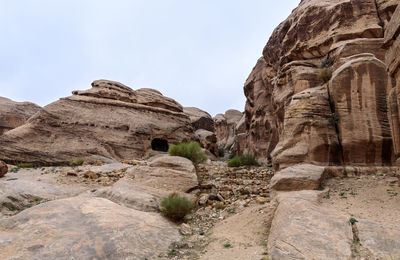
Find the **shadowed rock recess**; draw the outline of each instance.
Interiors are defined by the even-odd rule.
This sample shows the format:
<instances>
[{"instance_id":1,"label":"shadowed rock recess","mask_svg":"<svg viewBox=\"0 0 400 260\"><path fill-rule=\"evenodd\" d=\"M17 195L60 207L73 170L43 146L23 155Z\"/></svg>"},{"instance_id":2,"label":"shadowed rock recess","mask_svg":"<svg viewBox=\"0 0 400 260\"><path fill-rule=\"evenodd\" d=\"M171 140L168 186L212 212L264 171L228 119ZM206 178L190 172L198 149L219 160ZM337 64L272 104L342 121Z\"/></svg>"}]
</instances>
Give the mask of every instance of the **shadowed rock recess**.
<instances>
[{"instance_id":1,"label":"shadowed rock recess","mask_svg":"<svg viewBox=\"0 0 400 260\"><path fill-rule=\"evenodd\" d=\"M146 156L151 149L152 140L158 138L172 143L193 140L193 131L189 119L183 112L182 106L172 99L164 96L158 91L150 89L139 89L135 91L120 83L106 80L97 80L92 83L92 88L85 91L74 91L72 96L63 98L46 106L28 120L25 125L8 132L0 137L0 144L2 151L0 158L7 162L31 162L41 164L54 164L65 163L74 158L86 158L92 155L100 155L108 158L121 159L141 158Z\"/></svg>"},{"instance_id":2,"label":"shadowed rock recess","mask_svg":"<svg viewBox=\"0 0 400 260\"><path fill-rule=\"evenodd\" d=\"M263 55L259 60L245 83L244 90L247 100L245 109L247 137L241 151L255 154L260 158L271 158L276 169L283 168L299 163L311 163L321 165L348 165L373 166L393 165L399 156L398 87L399 76L398 71L398 21L389 22L399 1L367 0L361 1L327 0L303 0L287 19L276 28L264 49ZM324 69L333 75L324 82L317 78ZM384 43L389 48L388 52L382 47Z\"/></svg>"}]
</instances>

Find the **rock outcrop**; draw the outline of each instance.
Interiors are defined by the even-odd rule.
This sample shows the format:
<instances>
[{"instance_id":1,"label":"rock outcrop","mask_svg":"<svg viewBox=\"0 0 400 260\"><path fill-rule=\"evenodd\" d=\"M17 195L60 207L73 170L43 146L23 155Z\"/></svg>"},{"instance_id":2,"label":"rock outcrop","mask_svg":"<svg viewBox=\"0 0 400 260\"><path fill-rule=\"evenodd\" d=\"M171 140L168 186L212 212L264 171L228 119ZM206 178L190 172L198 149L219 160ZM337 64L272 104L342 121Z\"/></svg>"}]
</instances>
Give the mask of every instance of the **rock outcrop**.
<instances>
[{"instance_id":1,"label":"rock outcrop","mask_svg":"<svg viewBox=\"0 0 400 260\"><path fill-rule=\"evenodd\" d=\"M139 211L121 206L103 198L98 198L79 196L44 203L29 209L9 218L0 220L0 259L7 259L133 259L154 259L161 253L167 250L170 243L179 240L179 233L176 226L158 214Z\"/></svg>"},{"instance_id":2,"label":"rock outcrop","mask_svg":"<svg viewBox=\"0 0 400 260\"><path fill-rule=\"evenodd\" d=\"M7 175L8 169L8 167L6 163L2 161L0 161L0 178L4 176L6 173Z\"/></svg>"},{"instance_id":3,"label":"rock outcrop","mask_svg":"<svg viewBox=\"0 0 400 260\"><path fill-rule=\"evenodd\" d=\"M16 102L4 97L0 97L0 135L6 132L22 125L33 115L40 110L40 107L33 103L27 102Z\"/></svg>"},{"instance_id":4,"label":"rock outcrop","mask_svg":"<svg viewBox=\"0 0 400 260\"><path fill-rule=\"evenodd\" d=\"M346 215L333 210L321 207L318 203L318 191L302 191L298 192L291 192L284 194L278 195L277 200L279 204L275 212L268 240L268 254L273 259L350 259L352 254L351 247L353 236L351 226Z\"/></svg>"},{"instance_id":5,"label":"rock outcrop","mask_svg":"<svg viewBox=\"0 0 400 260\"><path fill-rule=\"evenodd\" d=\"M213 118L215 125L215 130L217 141L218 148L230 153L235 153L235 144L237 140L238 131L246 130L242 127L237 128L239 123L240 123L243 116L243 113L237 110L231 109L225 112L225 114L218 114Z\"/></svg>"},{"instance_id":6,"label":"rock outcrop","mask_svg":"<svg viewBox=\"0 0 400 260\"><path fill-rule=\"evenodd\" d=\"M397 95L393 87L393 79L397 77L396 71L398 56L395 37L399 23L393 13L399 1L357 0L353 1L335 0L320 1L316 0L303 0L287 19L276 28L264 49L263 55L258 61L245 84L244 89L247 100L245 110L245 124L248 135L239 149L256 155L260 158L271 158L276 168L284 168L299 163L311 163L321 165L344 165L377 166L392 165L399 156L397 140L399 135L398 111L396 101ZM389 67L389 74L386 70L384 43L389 50L386 54L386 62Z\"/></svg>"},{"instance_id":7,"label":"rock outcrop","mask_svg":"<svg viewBox=\"0 0 400 260\"><path fill-rule=\"evenodd\" d=\"M390 89L388 94L389 96L388 104L390 115L390 124L393 131L394 157L399 159L400 155L400 112L399 108L400 102L400 36L399 38L400 30L400 8L398 7L392 17L389 23L386 27L384 42L384 46L387 50L385 60L388 70L390 76L393 80L392 88ZM396 163L399 165L399 162Z\"/></svg>"},{"instance_id":8,"label":"rock outcrop","mask_svg":"<svg viewBox=\"0 0 400 260\"><path fill-rule=\"evenodd\" d=\"M193 163L189 160L185 158L176 156L162 155L162 156L151 159L148 166L141 165L132 167L127 170L125 176L110 187L103 188L95 192L95 196L103 197L127 207L146 212L158 212L160 203L163 197L166 197L172 193L177 192L190 198L190 195L185 193L197 187L198 183L197 177Z\"/></svg>"},{"instance_id":9,"label":"rock outcrop","mask_svg":"<svg viewBox=\"0 0 400 260\"><path fill-rule=\"evenodd\" d=\"M164 96L158 91L150 89L139 89L135 91L120 83L106 80L93 81L91 89L84 91L74 91L72 96L61 99L46 106L28 120L26 124L5 134L0 137L0 144L2 151L0 158L7 162L31 162L39 164L56 164L65 163L74 158L86 158L92 155L98 155L119 160L123 159L142 158L148 155L152 149L166 151L169 143L175 143L193 140L193 129L188 118L183 111L182 106L172 99Z\"/></svg>"},{"instance_id":10,"label":"rock outcrop","mask_svg":"<svg viewBox=\"0 0 400 260\"><path fill-rule=\"evenodd\" d=\"M327 176L327 174L324 167L307 164L300 164L290 167L286 168L282 170L277 173L272 177L270 185L272 189L280 191L287 191L310 190L315 190L320 188L321 183Z\"/></svg>"},{"instance_id":11,"label":"rock outcrop","mask_svg":"<svg viewBox=\"0 0 400 260\"><path fill-rule=\"evenodd\" d=\"M202 129L207 130L211 132L215 132L214 126L214 122L210 114L198 108L194 107L184 107L183 110L185 114L189 117L192 125L195 130Z\"/></svg>"}]
</instances>

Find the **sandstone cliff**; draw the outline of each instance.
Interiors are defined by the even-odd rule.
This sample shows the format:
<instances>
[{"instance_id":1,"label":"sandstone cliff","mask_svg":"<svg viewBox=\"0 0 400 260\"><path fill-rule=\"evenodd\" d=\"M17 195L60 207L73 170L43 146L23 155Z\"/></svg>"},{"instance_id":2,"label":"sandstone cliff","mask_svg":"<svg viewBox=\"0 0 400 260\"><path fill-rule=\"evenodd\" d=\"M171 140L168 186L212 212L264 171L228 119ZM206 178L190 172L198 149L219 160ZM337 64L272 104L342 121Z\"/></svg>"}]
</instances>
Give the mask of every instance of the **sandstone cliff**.
<instances>
[{"instance_id":1,"label":"sandstone cliff","mask_svg":"<svg viewBox=\"0 0 400 260\"><path fill-rule=\"evenodd\" d=\"M245 84L244 89L247 100L245 110L245 123L248 134L241 152L250 152L261 158L271 158L276 168L284 168L300 162L308 162L321 165L392 165L398 157L398 116L394 80L398 76L392 67L388 74L385 59L391 64L395 64L399 56L395 46L387 53L382 47L386 40L388 46L395 43L384 39L385 31L396 31L390 20L399 1L359 0L346 1L342 0L303 0L287 19L276 28L263 51L263 55L258 61ZM323 82L318 77L322 73L333 75Z\"/></svg>"},{"instance_id":2,"label":"sandstone cliff","mask_svg":"<svg viewBox=\"0 0 400 260\"><path fill-rule=\"evenodd\" d=\"M28 102L16 102L4 97L0 97L0 135L6 132L24 124L30 117L40 110L40 107L35 104Z\"/></svg>"},{"instance_id":3,"label":"sandstone cliff","mask_svg":"<svg viewBox=\"0 0 400 260\"><path fill-rule=\"evenodd\" d=\"M123 159L141 158L147 156L152 149L166 151L169 143L177 143L194 139L193 130L189 118L184 114L182 106L172 99L164 96L158 91L150 89L139 89L135 91L120 83L106 80L93 81L91 89L84 91L74 91L72 96L61 99L46 106L28 120L25 125L8 132L0 137L0 147L2 147L1 159L7 162L31 162L41 164L52 164L65 163L74 158L86 158L92 155L100 155L108 158Z\"/></svg>"}]
</instances>

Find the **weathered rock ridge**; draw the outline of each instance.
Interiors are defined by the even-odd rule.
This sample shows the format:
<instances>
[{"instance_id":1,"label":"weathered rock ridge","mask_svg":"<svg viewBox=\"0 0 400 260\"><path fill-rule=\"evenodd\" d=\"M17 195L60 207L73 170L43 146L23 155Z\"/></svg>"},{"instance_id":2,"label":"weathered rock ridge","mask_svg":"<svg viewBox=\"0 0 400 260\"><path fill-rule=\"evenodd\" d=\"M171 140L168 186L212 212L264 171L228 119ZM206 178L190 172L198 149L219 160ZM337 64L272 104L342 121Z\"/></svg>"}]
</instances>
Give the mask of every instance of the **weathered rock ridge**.
<instances>
[{"instance_id":1,"label":"weathered rock ridge","mask_svg":"<svg viewBox=\"0 0 400 260\"><path fill-rule=\"evenodd\" d=\"M287 19L276 28L264 49L263 55L259 60L245 83L244 90L247 100L245 110L245 124L248 135L240 148L241 153L247 152L255 154L258 158L270 158L276 168L285 168L298 163L310 163L320 165L345 165L376 166L393 165L399 156L399 129L398 90L399 44L397 37L399 30L399 10L395 11L398 1L358 0L351 1L337 0L303 0ZM320 76L324 73L332 76L322 81Z\"/></svg>"},{"instance_id":2,"label":"weathered rock ridge","mask_svg":"<svg viewBox=\"0 0 400 260\"><path fill-rule=\"evenodd\" d=\"M218 148L232 154L237 154L240 149L240 145L243 144L243 138L247 135L245 131L244 124L244 114L238 110L230 109L225 112L225 114L218 114L213 118L215 126L215 130L217 141Z\"/></svg>"},{"instance_id":3,"label":"weathered rock ridge","mask_svg":"<svg viewBox=\"0 0 400 260\"><path fill-rule=\"evenodd\" d=\"M0 147L2 147L1 159L7 162L31 162L41 164L54 164L65 163L74 158L86 158L92 155L98 155L119 160L146 157L152 148L163 150L168 149L168 143L175 143L192 140L194 136L193 131L189 118L184 114L182 106L172 99L164 96L158 91L151 89L139 89L135 91L121 83L103 80L97 80L92 83L92 88L85 91L74 91L72 96L63 98L46 106L33 116L22 126L6 133L0 137Z\"/></svg>"},{"instance_id":4,"label":"weathered rock ridge","mask_svg":"<svg viewBox=\"0 0 400 260\"><path fill-rule=\"evenodd\" d=\"M4 97L0 97L0 135L6 132L22 125L33 115L40 110L40 107L33 103L29 102L16 102Z\"/></svg>"}]
</instances>

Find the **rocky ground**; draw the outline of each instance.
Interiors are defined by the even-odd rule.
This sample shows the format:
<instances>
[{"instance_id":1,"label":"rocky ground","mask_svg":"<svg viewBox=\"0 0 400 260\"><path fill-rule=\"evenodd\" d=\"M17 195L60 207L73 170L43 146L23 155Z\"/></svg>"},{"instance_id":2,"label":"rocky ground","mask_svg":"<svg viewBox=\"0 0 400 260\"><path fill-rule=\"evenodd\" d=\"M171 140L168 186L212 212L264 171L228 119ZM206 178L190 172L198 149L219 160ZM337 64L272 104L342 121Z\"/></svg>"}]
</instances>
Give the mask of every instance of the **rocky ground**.
<instances>
[{"instance_id":1,"label":"rocky ground","mask_svg":"<svg viewBox=\"0 0 400 260\"><path fill-rule=\"evenodd\" d=\"M191 172L194 168L184 160L171 164L169 156L147 161L125 161L121 163L59 167L20 168L9 165L9 173L0 180L0 238L1 258L51 257L57 255L68 255L64 243L71 245L73 255L85 258L95 256L101 259L109 257L111 251L119 259L293 259L297 258L334 259L394 259L400 254L400 223L397 217L400 213L400 183L397 177L380 173L347 177L338 177L325 180L318 178L304 179L305 172L316 174L324 172L317 167L305 165L293 169L292 179L286 187L300 187L301 181L310 186L310 180L320 183L318 190L280 191L271 190L274 182L283 180L268 166L253 167L227 168L225 162L212 162L197 166L198 187L193 186L188 178L179 174L183 171ZM196 209L181 223L173 224L158 213L159 197L169 193L161 191L169 185L169 178L173 178L173 186L178 180L181 186L190 187L192 198L196 200ZM150 180L150 184L141 178L142 173ZM136 241L135 247L131 248L129 241ZM162 173L169 177L165 179L159 179ZM358 222L349 223L351 218ZM137 233L138 225L142 231ZM52 244L52 251L47 249ZM82 231L86 236L82 238Z\"/></svg>"}]
</instances>

